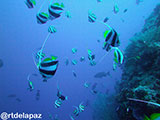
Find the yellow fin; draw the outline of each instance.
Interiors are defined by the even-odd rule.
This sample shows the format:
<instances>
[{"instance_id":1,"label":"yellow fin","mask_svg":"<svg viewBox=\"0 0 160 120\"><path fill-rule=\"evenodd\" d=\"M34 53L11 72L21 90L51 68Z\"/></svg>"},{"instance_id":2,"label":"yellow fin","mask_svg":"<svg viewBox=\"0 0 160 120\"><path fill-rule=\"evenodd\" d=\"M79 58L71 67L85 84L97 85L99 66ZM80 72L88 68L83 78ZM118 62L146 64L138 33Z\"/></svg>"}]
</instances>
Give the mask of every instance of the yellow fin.
<instances>
[{"instance_id":1,"label":"yellow fin","mask_svg":"<svg viewBox=\"0 0 160 120\"><path fill-rule=\"evenodd\" d=\"M50 16L46 13L42 12L39 14L41 14L48 18Z\"/></svg>"},{"instance_id":2,"label":"yellow fin","mask_svg":"<svg viewBox=\"0 0 160 120\"><path fill-rule=\"evenodd\" d=\"M52 60L51 58L46 58L43 60L44 62Z\"/></svg>"},{"instance_id":3,"label":"yellow fin","mask_svg":"<svg viewBox=\"0 0 160 120\"><path fill-rule=\"evenodd\" d=\"M106 30L104 33L104 37L105 39L111 30Z\"/></svg>"},{"instance_id":4,"label":"yellow fin","mask_svg":"<svg viewBox=\"0 0 160 120\"><path fill-rule=\"evenodd\" d=\"M36 1L35 0L31 0L31 2L35 5L36 5Z\"/></svg>"},{"instance_id":5,"label":"yellow fin","mask_svg":"<svg viewBox=\"0 0 160 120\"><path fill-rule=\"evenodd\" d=\"M114 53L114 57L117 58L118 56L117 50L115 50Z\"/></svg>"},{"instance_id":6,"label":"yellow fin","mask_svg":"<svg viewBox=\"0 0 160 120\"><path fill-rule=\"evenodd\" d=\"M51 56L52 60L56 60L58 58L55 56Z\"/></svg>"}]
</instances>

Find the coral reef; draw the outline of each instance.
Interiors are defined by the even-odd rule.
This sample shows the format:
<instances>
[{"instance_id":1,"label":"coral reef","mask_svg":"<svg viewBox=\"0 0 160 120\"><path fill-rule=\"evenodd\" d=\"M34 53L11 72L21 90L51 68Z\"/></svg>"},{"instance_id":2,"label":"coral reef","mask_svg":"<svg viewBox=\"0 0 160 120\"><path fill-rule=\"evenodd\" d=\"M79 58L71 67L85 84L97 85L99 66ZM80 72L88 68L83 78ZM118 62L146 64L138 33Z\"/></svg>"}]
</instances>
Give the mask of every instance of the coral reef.
<instances>
[{"instance_id":1,"label":"coral reef","mask_svg":"<svg viewBox=\"0 0 160 120\"><path fill-rule=\"evenodd\" d=\"M116 98L115 98L118 104L118 108L117 110L118 116L120 120L142 120L144 119L144 115L150 115L153 113L158 112L160 111L160 107L157 107L149 104L137 102L135 101L130 101L126 98L133 98L142 100L149 101L156 103L160 103L160 4L156 6L156 7L150 16L145 20L145 24L141 32L136 34L135 35L131 40L130 44L129 44L125 50L125 55L124 65L122 69L123 70L122 79L116 86L116 94L117 92Z\"/></svg>"}]
</instances>

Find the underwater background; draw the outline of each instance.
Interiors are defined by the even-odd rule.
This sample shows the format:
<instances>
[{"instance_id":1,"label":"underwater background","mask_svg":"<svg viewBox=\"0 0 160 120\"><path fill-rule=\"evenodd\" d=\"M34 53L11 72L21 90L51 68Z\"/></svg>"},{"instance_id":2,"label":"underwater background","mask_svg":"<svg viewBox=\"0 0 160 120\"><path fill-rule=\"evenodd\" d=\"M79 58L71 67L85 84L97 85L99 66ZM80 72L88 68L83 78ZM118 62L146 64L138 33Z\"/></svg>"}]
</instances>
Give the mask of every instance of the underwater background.
<instances>
[{"instance_id":1,"label":"underwater background","mask_svg":"<svg viewBox=\"0 0 160 120\"><path fill-rule=\"evenodd\" d=\"M52 21L50 20L44 24L37 24L36 15L44 1L45 0L37 0L34 9L29 9L26 5L23 0L1 0L0 9L1 18L0 19L0 113L5 112L9 113L13 112L26 113L42 113L42 120L54 120L54 116L58 116L58 120L63 120L70 119L70 115L73 113L74 107L72 106L77 106L81 103L85 103L85 110L74 119L83 120L143 120L142 116L147 115L160 111L159 108L153 108L143 104L136 103L136 105L141 107L135 110L125 98L124 96L142 99L138 92L133 97L130 94L134 95L133 90L137 92L136 88L145 85L145 89L149 88L154 91L154 89L160 90L159 86L156 88L155 86L149 87L154 80L151 83L150 79L145 80L147 84L139 82L153 73L147 71L159 71L159 68L151 67L147 70L148 66L143 62L150 60L149 66L152 66L152 62L158 66L159 61L156 62L152 59L159 55L156 51L160 50L153 45L149 46L153 52L148 52L146 57L141 53L142 56L135 54L145 50L138 42L131 42L139 39L132 37L143 29L144 25L148 26L143 32L152 28L157 25L158 27L149 33L159 38L160 29L159 27L160 23L152 24L151 28L146 21L160 1L158 0L144 0L137 4L136 5L136 0L102 0L100 3L95 0L58 0L52 2L60 2L64 4L64 11L69 11L71 14L71 18L66 17L65 12L58 18ZM58 57L59 65L55 74L53 77L44 82L42 77L34 63L32 53L36 53L41 47L48 33L48 28L51 24L57 29L56 33L51 34L47 41L43 51L47 57L53 55ZM114 71L113 66L114 51L108 52L102 49L104 41L103 33L108 29L105 25L98 21L102 21L107 17L110 19L106 23L114 28L119 35L120 43L119 49L124 53L124 63ZM57 80L59 85L60 91L69 98L63 102L60 108L55 108L55 101L57 98ZM91 24L88 20L88 11L91 10L97 17L97 21ZM91 66L88 57L88 49L94 53L96 65ZM37 74L31 77L34 87L33 91L28 90L28 85L27 76L30 74ZM152 15L150 24L160 20L159 14L160 12L160 6L156 13ZM160 95L148 98L142 98L150 101L160 103ZM128 61L129 57L131 56L140 56L141 62L136 63L136 61ZM135 72L136 70L141 74L150 74L136 80L138 78L131 79L130 77L136 76ZM47 12L51 1L47 0L41 11ZM124 112L128 108L135 112L144 111L139 115L134 115L132 111L129 115ZM148 38L150 43L156 42L160 39L150 38L147 32L148 37L142 39L142 41ZM114 13L113 8L116 3L118 5L119 9L118 13ZM143 69L133 68L137 65L142 65ZM91 85L87 88L83 85L87 82ZM76 48L77 52L73 53L71 48ZM80 59L83 55L86 59L81 62ZM73 65L72 60L76 60L77 64ZM132 80L134 85L130 87L129 84ZM69 65L66 64L66 59L69 59ZM159 81L160 77L156 77L158 85ZM92 93L95 88L97 93ZM100 59L105 55L104 60ZM140 91L143 95L141 96L147 95ZM76 75L75 77L73 74L73 70ZM155 52L155 56L151 57ZM96 88L92 87L96 84ZM39 95L37 95L37 91L39 91ZM147 113L142 113L146 110ZM123 11L127 9L126 13ZM130 41L131 38L135 40ZM137 44L138 49L135 48ZM156 15L156 21L154 18Z\"/></svg>"}]
</instances>

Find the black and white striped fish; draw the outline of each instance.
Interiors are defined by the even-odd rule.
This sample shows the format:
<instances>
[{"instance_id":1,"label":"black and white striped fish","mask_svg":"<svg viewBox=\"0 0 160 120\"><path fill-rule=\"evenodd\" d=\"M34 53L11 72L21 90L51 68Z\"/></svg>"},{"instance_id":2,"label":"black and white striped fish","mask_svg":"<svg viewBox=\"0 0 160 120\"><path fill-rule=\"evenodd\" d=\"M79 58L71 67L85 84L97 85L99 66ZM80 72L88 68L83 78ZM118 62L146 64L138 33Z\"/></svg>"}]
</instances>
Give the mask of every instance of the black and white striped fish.
<instances>
[{"instance_id":1,"label":"black and white striped fish","mask_svg":"<svg viewBox=\"0 0 160 120\"><path fill-rule=\"evenodd\" d=\"M39 65L39 69L40 73L44 79L44 81L47 81L48 78L50 78L55 75L58 65L58 61L56 61L57 57L51 56L51 58L47 58L42 61Z\"/></svg>"},{"instance_id":2,"label":"black and white striped fish","mask_svg":"<svg viewBox=\"0 0 160 120\"><path fill-rule=\"evenodd\" d=\"M62 4L56 3L54 3L50 5L48 9L50 17L51 20L55 19L61 16L61 14L63 11L64 6L62 2Z\"/></svg>"},{"instance_id":3,"label":"black and white striped fish","mask_svg":"<svg viewBox=\"0 0 160 120\"><path fill-rule=\"evenodd\" d=\"M33 8L34 6L35 4L36 6L36 1L34 0L26 0L25 3L26 4L28 8Z\"/></svg>"},{"instance_id":4,"label":"black and white striped fish","mask_svg":"<svg viewBox=\"0 0 160 120\"><path fill-rule=\"evenodd\" d=\"M97 18L96 15L89 10L88 13L88 21L92 23L94 23L95 22Z\"/></svg>"},{"instance_id":5,"label":"black and white striped fish","mask_svg":"<svg viewBox=\"0 0 160 120\"><path fill-rule=\"evenodd\" d=\"M105 48L107 52L108 51L111 49L111 45L113 47L118 47L120 44L119 37L117 33L114 29L110 29L112 30L106 30L104 34L105 42L103 48L104 50Z\"/></svg>"},{"instance_id":6,"label":"black and white striped fish","mask_svg":"<svg viewBox=\"0 0 160 120\"><path fill-rule=\"evenodd\" d=\"M49 15L47 13L41 12L39 13L38 13L36 17L37 19L37 23L42 24L46 23L48 21Z\"/></svg>"}]
</instances>

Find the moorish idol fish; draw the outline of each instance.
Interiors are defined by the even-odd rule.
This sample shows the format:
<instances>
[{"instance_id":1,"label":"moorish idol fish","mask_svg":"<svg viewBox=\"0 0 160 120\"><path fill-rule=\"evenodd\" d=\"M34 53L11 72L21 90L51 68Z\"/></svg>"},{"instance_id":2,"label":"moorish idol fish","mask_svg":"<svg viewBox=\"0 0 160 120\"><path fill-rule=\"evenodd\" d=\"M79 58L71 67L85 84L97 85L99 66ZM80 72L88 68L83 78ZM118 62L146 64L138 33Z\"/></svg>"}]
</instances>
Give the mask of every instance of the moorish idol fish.
<instances>
[{"instance_id":1,"label":"moorish idol fish","mask_svg":"<svg viewBox=\"0 0 160 120\"><path fill-rule=\"evenodd\" d=\"M55 103L55 108L59 108L61 106L62 102L61 100L56 100Z\"/></svg>"},{"instance_id":2,"label":"moorish idol fish","mask_svg":"<svg viewBox=\"0 0 160 120\"><path fill-rule=\"evenodd\" d=\"M80 112L78 107L74 106L72 106L76 108L75 109L73 112L74 115L77 116L78 116Z\"/></svg>"},{"instance_id":3,"label":"moorish idol fish","mask_svg":"<svg viewBox=\"0 0 160 120\"><path fill-rule=\"evenodd\" d=\"M119 9L117 4L115 4L113 8L113 11L116 15L119 11Z\"/></svg>"},{"instance_id":4,"label":"moorish idol fish","mask_svg":"<svg viewBox=\"0 0 160 120\"><path fill-rule=\"evenodd\" d=\"M105 42L103 48L104 49L107 51L109 51L111 49L111 45L113 47L118 47L120 44L119 37L117 33L114 29L110 29L112 30L106 30L104 34Z\"/></svg>"},{"instance_id":5,"label":"moorish idol fish","mask_svg":"<svg viewBox=\"0 0 160 120\"><path fill-rule=\"evenodd\" d=\"M95 55L93 54L91 50L88 49L88 59L91 61L95 59Z\"/></svg>"},{"instance_id":6,"label":"moorish idol fish","mask_svg":"<svg viewBox=\"0 0 160 120\"><path fill-rule=\"evenodd\" d=\"M86 59L85 58L83 55L80 59L81 63L82 62Z\"/></svg>"},{"instance_id":7,"label":"moorish idol fish","mask_svg":"<svg viewBox=\"0 0 160 120\"><path fill-rule=\"evenodd\" d=\"M95 22L97 18L95 14L90 11L88 11L88 21L92 23Z\"/></svg>"},{"instance_id":8,"label":"moorish idol fish","mask_svg":"<svg viewBox=\"0 0 160 120\"><path fill-rule=\"evenodd\" d=\"M83 104L82 106L82 102L79 106L79 111L82 112L83 112L85 107L84 106Z\"/></svg>"},{"instance_id":9,"label":"moorish idol fish","mask_svg":"<svg viewBox=\"0 0 160 120\"><path fill-rule=\"evenodd\" d=\"M63 3L59 4L60 3L54 3L50 5L48 9L50 17L51 20L55 19L61 16L61 14L63 11L64 6Z\"/></svg>"},{"instance_id":10,"label":"moorish idol fish","mask_svg":"<svg viewBox=\"0 0 160 120\"><path fill-rule=\"evenodd\" d=\"M113 69L114 71L117 67L117 65L119 65L123 63L124 59L123 53L121 52L119 48L115 47L112 48L115 49L114 54L114 60L113 65Z\"/></svg>"},{"instance_id":11,"label":"moorish idol fish","mask_svg":"<svg viewBox=\"0 0 160 120\"><path fill-rule=\"evenodd\" d=\"M67 96L62 95L60 91L58 89L57 96L58 98L63 101L66 100L67 100Z\"/></svg>"},{"instance_id":12,"label":"moorish idol fish","mask_svg":"<svg viewBox=\"0 0 160 120\"><path fill-rule=\"evenodd\" d=\"M56 33L57 30L56 29L52 24L50 27L49 25L48 32L51 33Z\"/></svg>"},{"instance_id":13,"label":"moorish idol fish","mask_svg":"<svg viewBox=\"0 0 160 120\"><path fill-rule=\"evenodd\" d=\"M31 92L34 88L33 83L29 80L28 79L28 84L29 88L28 88Z\"/></svg>"},{"instance_id":14,"label":"moorish idol fish","mask_svg":"<svg viewBox=\"0 0 160 120\"><path fill-rule=\"evenodd\" d=\"M124 56L123 58L123 53L116 47L115 51L114 52L114 61L118 64L122 64L123 62Z\"/></svg>"},{"instance_id":15,"label":"moorish idol fish","mask_svg":"<svg viewBox=\"0 0 160 120\"><path fill-rule=\"evenodd\" d=\"M48 21L49 15L47 13L41 12L36 15L37 21L37 23L42 24L46 23Z\"/></svg>"},{"instance_id":16,"label":"moorish idol fish","mask_svg":"<svg viewBox=\"0 0 160 120\"><path fill-rule=\"evenodd\" d=\"M54 76L58 66L58 61L56 61L57 57L53 56L50 57L52 58L47 58L43 60L43 61L38 64L38 66L40 73L44 79L45 82L47 79L52 77L53 76Z\"/></svg>"},{"instance_id":17,"label":"moorish idol fish","mask_svg":"<svg viewBox=\"0 0 160 120\"><path fill-rule=\"evenodd\" d=\"M36 1L34 0L26 0L25 3L26 4L28 8L33 8L34 6L35 4L36 6Z\"/></svg>"}]
</instances>

